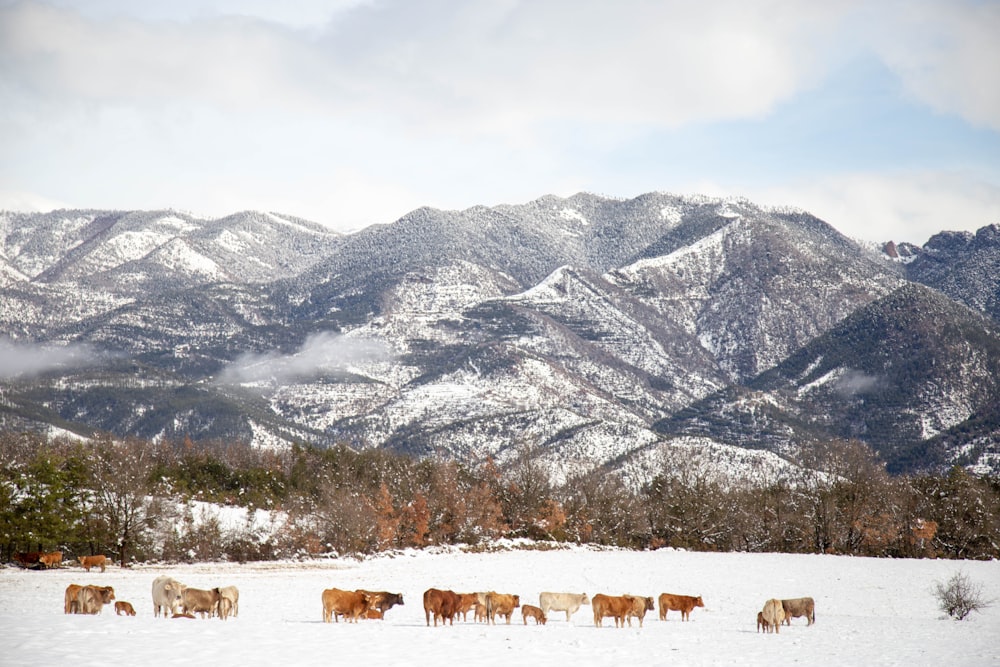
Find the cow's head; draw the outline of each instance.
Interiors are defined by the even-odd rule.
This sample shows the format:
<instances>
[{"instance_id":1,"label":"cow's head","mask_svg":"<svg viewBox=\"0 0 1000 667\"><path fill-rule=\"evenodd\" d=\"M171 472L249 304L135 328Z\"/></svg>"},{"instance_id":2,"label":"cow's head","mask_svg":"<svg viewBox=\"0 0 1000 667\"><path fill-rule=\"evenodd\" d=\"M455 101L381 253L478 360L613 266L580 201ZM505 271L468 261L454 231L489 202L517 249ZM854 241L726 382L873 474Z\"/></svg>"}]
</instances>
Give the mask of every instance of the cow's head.
<instances>
[{"instance_id":1,"label":"cow's head","mask_svg":"<svg viewBox=\"0 0 1000 667\"><path fill-rule=\"evenodd\" d=\"M515 609L516 607L520 607L519 596L520 595L514 595L512 596L513 600Z\"/></svg>"},{"instance_id":2,"label":"cow's head","mask_svg":"<svg viewBox=\"0 0 1000 667\"><path fill-rule=\"evenodd\" d=\"M704 607L703 601L701 596L698 596L695 601L695 606L700 607Z\"/></svg>"},{"instance_id":3,"label":"cow's head","mask_svg":"<svg viewBox=\"0 0 1000 667\"><path fill-rule=\"evenodd\" d=\"M648 610L652 610L654 609L654 605L653 598L651 597L646 597L644 598L645 604L645 609Z\"/></svg>"},{"instance_id":4,"label":"cow's head","mask_svg":"<svg viewBox=\"0 0 1000 667\"><path fill-rule=\"evenodd\" d=\"M583 593L581 597L581 604L585 605L589 605L590 603L590 599L586 593Z\"/></svg>"}]
</instances>

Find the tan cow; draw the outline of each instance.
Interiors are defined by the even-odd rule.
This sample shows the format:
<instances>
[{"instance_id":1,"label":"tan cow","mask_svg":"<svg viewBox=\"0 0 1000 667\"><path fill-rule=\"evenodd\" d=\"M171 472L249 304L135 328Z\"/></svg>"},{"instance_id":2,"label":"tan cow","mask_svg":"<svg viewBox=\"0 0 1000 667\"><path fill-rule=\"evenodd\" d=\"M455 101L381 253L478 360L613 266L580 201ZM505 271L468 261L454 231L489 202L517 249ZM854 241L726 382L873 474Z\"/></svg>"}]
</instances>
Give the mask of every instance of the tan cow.
<instances>
[{"instance_id":1,"label":"tan cow","mask_svg":"<svg viewBox=\"0 0 1000 667\"><path fill-rule=\"evenodd\" d=\"M218 589L220 593L219 613L221 620L225 620L231 615L238 618L239 596L239 592L237 586L225 586Z\"/></svg>"},{"instance_id":2,"label":"tan cow","mask_svg":"<svg viewBox=\"0 0 1000 667\"><path fill-rule=\"evenodd\" d=\"M92 567L100 567L102 573L105 572L107 557L104 555L94 555L90 556L79 556L77 560L84 568L88 573Z\"/></svg>"},{"instance_id":3,"label":"tan cow","mask_svg":"<svg viewBox=\"0 0 1000 667\"><path fill-rule=\"evenodd\" d=\"M662 593L659 597L659 616L660 620L666 620L668 610L681 611L682 622L690 619L690 614L694 607L704 607L701 596L675 595L677 594Z\"/></svg>"},{"instance_id":4,"label":"tan cow","mask_svg":"<svg viewBox=\"0 0 1000 667\"><path fill-rule=\"evenodd\" d=\"M502 594L490 591L486 597L486 606L488 619L491 624L495 624L495 619L497 615L505 617L507 625L511 623L511 619L514 609L520 607L519 595L509 594Z\"/></svg>"},{"instance_id":5,"label":"tan cow","mask_svg":"<svg viewBox=\"0 0 1000 667\"><path fill-rule=\"evenodd\" d=\"M566 621L569 622L572 614L576 613L582 605L590 605L590 600L586 593L577 594L569 593L541 592L539 598L539 605L546 617L550 611L566 611Z\"/></svg>"},{"instance_id":6,"label":"tan cow","mask_svg":"<svg viewBox=\"0 0 1000 667\"><path fill-rule=\"evenodd\" d=\"M626 617L629 627L631 627L631 618L634 617L638 618L640 629L643 625L643 621L646 611L651 611L655 608L652 596L637 596L627 595L633 599L633 604Z\"/></svg>"},{"instance_id":7,"label":"tan cow","mask_svg":"<svg viewBox=\"0 0 1000 667\"><path fill-rule=\"evenodd\" d=\"M329 623L333 620L339 623L339 616L343 615L347 622L356 622L365 615L370 606L370 599L366 594L356 591L349 591L333 588L322 591L323 621Z\"/></svg>"},{"instance_id":8,"label":"tan cow","mask_svg":"<svg viewBox=\"0 0 1000 667\"><path fill-rule=\"evenodd\" d=\"M101 613L105 604L108 604L115 599L114 589L110 586L100 586L86 585L81 588L77 595L77 613L95 615Z\"/></svg>"},{"instance_id":9,"label":"tan cow","mask_svg":"<svg viewBox=\"0 0 1000 667\"><path fill-rule=\"evenodd\" d=\"M219 587L206 590L187 587L182 592L182 609L184 613L196 613L200 614L202 618L211 617L218 613L221 596Z\"/></svg>"},{"instance_id":10,"label":"tan cow","mask_svg":"<svg viewBox=\"0 0 1000 667\"><path fill-rule=\"evenodd\" d=\"M768 633L772 631L776 633L780 633L780 626L784 618L784 611L780 599L770 599L765 604L761 612L763 621L767 624L765 627Z\"/></svg>"},{"instance_id":11,"label":"tan cow","mask_svg":"<svg viewBox=\"0 0 1000 667\"><path fill-rule=\"evenodd\" d=\"M446 621L453 625L460 603L460 596L453 591L432 588L425 591L423 595L423 603L425 611L426 624L430 627L432 615L435 628L439 618L444 626Z\"/></svg>"},{"instance_id":12,"label":"tan cow","mask_svg":"<svg viewBox=\"0 0 1000 667\"><path fill-rule=\"evenodd\" d=\"M634 603L634 598L628 595L622 596L610 596L602 594L597 594L592 599L592 607L595 627L602 627L603 617L613 617L615 620L615 627L619 627L624 628L626 624L626 618Z\"/></svg>"},{"instance_id":13,"label":"tan cow","mask_svg":"<svg viewBox=\"0 0 1000 667\"><path fill-rule=\"evenodd\" d=\"M60 551L41 553L39 556L38 562L45 566L47 568L60 567L62 562L62 552Z\"/></svg>"},{"instance_id":14,"label":"tan cow","mask_svg":"<svg viewBox=\"0 0 1000 667\"><path fill-rule=\"evenodd\" d=\"M474 622L487 622L487 616L486 607L482 604L477 601L474 607Z\"/></svg>"},{"instance_id":15,"label":"tan cow","mask_svg":"<svg viewBox=\"0 0 1000 667\"><path fill-rule=\"evenodd\" d=\"M115 601L115 609L116 615L120 615L135 616L136 613L133 607L129 602L125 601Z\"/></svg>"},{"instance_id":16,"label":"tan cow","mask_svg":"<svg viewBox=\"0 0 1000 667\"><path fill-rule=\"evenodd\" d=\"M793 599L782 599L781 601L785 616L784 624L789 625L791 618L804 616L807 620L807 626L812 625L815 621L815 603L812 597L804 597Z\"/></svg>"},{"instance_id":17,"label":"tan cow","mask_svg":"<svg viewBox=\"0 0 1000 667\"><path fill-rule=\"evenodd\" d=\"M527 625L527 620L529 617L535 620L536 625L546 625L547 619L541 608L531 605L526 605L521 606L522 619L524 624Z\"/></svg>"}]
</instances>

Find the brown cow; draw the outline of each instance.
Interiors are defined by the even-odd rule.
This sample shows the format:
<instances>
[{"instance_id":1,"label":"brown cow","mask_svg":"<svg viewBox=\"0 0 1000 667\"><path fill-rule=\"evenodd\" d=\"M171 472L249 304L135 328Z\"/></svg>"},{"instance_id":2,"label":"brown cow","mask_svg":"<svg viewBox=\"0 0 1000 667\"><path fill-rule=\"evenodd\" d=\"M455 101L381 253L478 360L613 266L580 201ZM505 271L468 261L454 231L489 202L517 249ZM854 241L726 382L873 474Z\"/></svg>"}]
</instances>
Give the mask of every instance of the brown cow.
<instances>
[{"instance_id":1,"label":"brown cow","mask_svg":"<svg viewBox=\"0 0 1000 667\"><path fill-rule=\"evenodd\" d=\"M100 567L102 574L105 570L107 561L106 555L93 555L91 556L79 556L77 560L85 569L88 573L92 567Z\"/></svg>"},{"instance_id":2,"label":"brown cow","mask_svg":"<svg viewBox=\"0 0 1000 667\"><path fill-rule=\"evenodd\" d=\"M115 601L115 609L116 615L120 615L135 616L136 613L133 607L129 602L125 601Z\"/></svg>"},{"instance_id":3,"label":"brown cow","mask_svg":"<svg viewBox=\"0 0 1000 667\"><path fill-rule=\"evenodd\" d=\"M71 584L66 588L64 602L64 614L79 613L77 597L83 586L75 584Z\"/></svg>"},{"instance_id":4,"label":"brown cow","mask_svg":"<svg viewBox=\"0 0 1000 667\"><path fill-rule=\"evenodd\" d=\"M38 562L47 568L57 567L61 566L62 560L62 551L55 551L53 552L47 552L39 555Z\"/></svg>"},{"instance_id":5,"label":"brown cow","mask_svg":"<svg viewBox=\"0 0 1000 667\"><path fill-rule=\"evenodd\" d=\"M626 623L626 618L634 603L634 598L628 595L622 596L610 596L602 594L598 594L593 597L591 602L594 616L594 624L598 627L602 626L603 617L613 617L615 620L615 627L620 627L624 628Z\"/></svg>"},{"instance_id":6,"label":"brown cow","mask_svg":"<svg viewBox=\"0 0 1000 667\"><path fill-rule=\"evenodd\" d=\"M682 621L686 621L690 620L690 614L694 607L704 607L701 596L692 596L663 593L659 596L659 616L660 620L666 620L668 610L681 611Z\"/></svg>"},{"instance_id":7,"label":"brown cow","mask_svg":"<svg viewBox=\"0 0 1000 667\"><path fill-rule=\"evenodd\" d=\"M329 623L333 620L339 623L339 616L343 615L347 622L356 622L365 615L370 606L370 598L365 594L358 591L349 591L333 588L322 591L323 617L324 622Z\"/></svg>"},{"instance_id":8,"label":"brown cow","mask_svg":"<svg viewBox=\"0 0 1000 667\"><path fill-rule=\"evenodd\" d=\"M114 589L110 586L100 586L86 585L81 588L77 595L77 609L76 613L95 615L101 613L104 605L112 602L115 598Z\"/></svg>"},{"instance_id":9,"label":"brown cow","mask_svg":"<svg viewBox=\"0 0 1000 667\"><path fill-rule=\"evenodd\" d=\"M526 604L521 607L522 618L525 625L527 625L527 619L530 617L535 620L536 625L544 625L547 621L546 617L541 608L531 605Z\"/></svg>"},{"instance_id":10,"label":"brown cow","mask_svg":"<svg viewBox=\"0 0 1000 667\"><path fill-rule=\"evenodd\" d=\"M14 560L22 567L26 568L37 565L42 554L41 552L19 552L14 554Z\"/></svg>"},{"instance_id":11,"label":"brown cow","mask_svg":"<svg viewBox=\"0 0 1000 667\"><path fill-rule=\"evenodd\" d=\"M432 614L435 628L440 617L443 626L447 620L452 626L460 604L460 596L452 590L443 590L431 588L423 593L423 602L427 626L431 625Z\"/></svg>"},{"instance_id":12,"label":"brown cow","mask_svg":"<svg viewBox=\"0 0 1000 667\"><path fill-rule=\"evenodd\" d=\"M219 606L221 599L221 593L219 588L213 588L208 590L192 588L185 588L182 592L182 609L184 613L199 613L202 618L214 616L219 612Z\"/></svg>"},{"instance_id":13,"label":"brown cow","mask_svg":"<svg viewBox=\"0 0 1000 667\"><path fill-rule=\"evenodd\" d=\"M807 620L807 626L812 625L815 621L815 603L812 597L805 597L793 599L782 599L781 601L785 617L785 624L790 625L790 618L804 616Z\"/></svg>"},{"instance_id":14,"label":"brown cow","mask_svg":"<svg viewBox=\"0 0 1000 667\"><path fill-rule=\"evenodd\" d=\"M643 621L646 611L652 611L654 608L654 602L652 596L633 596L629 595L633 600L633 605L626 618L628 622L629 627L631 627L631 618L634 617L638 618L640 629L643 625Z\"/></svg>"},{"instance_id":15,"label":"brown cow","mask_svg":"<svg viewBox=\"0 0 1000 667\"><path fill-rule=\"evenodd\" d=\"M768 622L764 619L762 610L757 613L757 632L760 633L762 628L766 632L770 631Z\"/></svg>"},{"instance_id":16,"label":"brown cow","mask_svg":"<svg viewBox=\"0 0 1000 667\"><path fill-rule=\"evenodd\" d=\"M768 633L772 631L776 633L780 633L780 626L784 618L784 611L780 600L776 599L770 599L765 604L762 610L762 619L767 625L765 626Z\"/></svg>"},{"instance_id":17,"label":"brown cow","mask_svg":"<svg viewBox=\"0 0 1000 667\"><path fill-rule=\"evenodd\" d=\"M365 618L369 619L380 620L384 619L384 613L376 608L369 608L365 614Z\"/></svg>"}]
</instances>

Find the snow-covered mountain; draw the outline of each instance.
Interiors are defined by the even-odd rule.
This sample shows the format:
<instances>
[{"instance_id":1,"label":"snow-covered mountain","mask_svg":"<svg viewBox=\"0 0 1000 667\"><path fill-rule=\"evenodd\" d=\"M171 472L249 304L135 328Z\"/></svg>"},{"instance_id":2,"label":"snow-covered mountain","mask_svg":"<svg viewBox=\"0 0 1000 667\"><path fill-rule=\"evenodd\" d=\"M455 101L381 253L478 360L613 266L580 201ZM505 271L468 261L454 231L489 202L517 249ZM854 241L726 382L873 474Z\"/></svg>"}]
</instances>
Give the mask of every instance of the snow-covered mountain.
<instances>
[{"instance_id":1,"label":"snow-covered mountain","mask_svg":"<svg viewBox=\"0 0 1000 667\"><path fill-rule=\"evenodd\" d=\"M417 210L397 221L344 236L287 216L247 212L212 221L174 212L59 211L47 214L0 214L0 331L9 339L0 352L37 361L0 370L0 424L5 428L99 429L148 438L239 439L273 447L303 441L450 456L472 463L492 457L502 463L529 450L561 477L606 464L632 472L652 469L693 442L713 447L712 458L779 470L781 465L731 448L768 449L787 458L819 438L863 438L904 470L954 461L990 467L995 440L994 323L936 291L909 289L929 250L905 264L860 246L806 212L762 208L749 202L653 193L622 201L587 194L464 211ZM926 356L934 367L914 390L886 403L886 385L874 384L848 409L817 389L822 373L840 378L875 366L874 355L889 369ZM877 348L842 346L839 366L816 347L845 328L865 332L870 308L922 334L879 337ZM857 428L893 411L913 416L920 428ZM930 328L905 315L929 306L943 326ZM975 438L963 439L961 433L969 420L976 421ZM71 363L45 350L77 351ZM937 252L936 264L960 265ZM989 290L991 277L981 277L976 285ZM778 414L762 429L761 415ZM991 315L987 299L977 309Z\"/></svg>"}]
</instances>

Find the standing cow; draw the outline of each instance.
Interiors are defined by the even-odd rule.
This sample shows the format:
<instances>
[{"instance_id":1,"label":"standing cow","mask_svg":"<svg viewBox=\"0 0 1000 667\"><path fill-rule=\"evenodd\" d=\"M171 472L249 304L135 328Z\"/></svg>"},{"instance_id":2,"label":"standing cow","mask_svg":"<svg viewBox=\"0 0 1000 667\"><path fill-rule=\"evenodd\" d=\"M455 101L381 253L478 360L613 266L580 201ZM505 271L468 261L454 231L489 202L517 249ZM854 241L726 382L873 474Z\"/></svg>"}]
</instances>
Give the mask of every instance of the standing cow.
<instances>
[{"instance_id":1,"label":"standing cow","mask_svg":"<svg viewBox=\"0 0 1000 667\"><path fill-rule=\"evenodd\" d=\"M594 623L596 627L601 627L603 622L603 617L613 617L615 621L615 627L619 627L624 628L626 624L626 618L633 606L635 598L627 595L621 596L610 596L602 594L596 594L592 600L592 607L594 618Z\"/></svg>"},{"instance_id":2,"label":"standing cow","mask_svg":"<svg viewBox=\"0 0 1000 667\"><path fill-rule=\"evenodd\" d=\"M804 597L792 599L782 599L781 601L785 616L785 624L790 625L791 618L803 616L807 619L807 626L812 625L815 621L815 603L812 597Z\"/></svg>"},{"instance_id":3,"label":"standing cow","mask_svg":"<svg viewBox=\"0 0 1000 667\"><path fill-rule=\"evenodd\" d=\"M780 599L769 599L765 604L761 612L763 622L764 620L766 630L769 634L773 630L774 633L779 633L781 624L785 615Z\"/></svg>"},{"instance_id":4,"label":"standing cow","mask_svg":"<svg viewBox=\"0 0 1000 667\"><path fill-rule=\"evenodd\" d=\"M165 575L161 575L154 580L152 586L152 597L154 608L154 617L158 617L162 609L165 618L169 618L180 610L183 604L183 592L187 586Z\"/></svg>"},{"instance_id":5,"label":"standing cow","mask_svg":"<svg viewBox=\"0 0 1000 667\"><path fill-rule=\"evenodd\" d=\"M219 613L221 620L225 620L231 615L238 618L239 598L239 592L237 586L227 586L218 588L220 594Z\"/></svg>"},{"instance_id":6,"label":"standing cow","mask_svg":"<svg viewBox=\"0 0 1000 667\"><path fill-rule=\"evenodd\" d=\"M435 628L439 618L444 626L446 621L453 625L455 616L458 612L462 598L455 591L430 588L423 593L423 603L425 611L426 624L430 627L432 616Z\"/></svg>"},{"instance_id":7,"label":"standing cow","mask_svg":"<svg viewBox=\"0 0 1000 667\"><path fill-rule=\"evenodd\" d=\"M654 608L654 602L652 596L630 596L633 600L632 608L630 609L626 618L630 628L631 626L631 618L636 617L639 622L639 626L641 629L646 611L652 611Z\"/></svg>"},{"instance_id":8,"label":"standing cow","mask_svg":"<svg viewBox=\"0 0 1000 667\"><path fill-rule=\"evenodd\" d=\"M690 620L690 614L694 607L704 607L701 596L678 595L676 594L662 593L659 597L659 619L665 621L669 610L681 611L682 622Z\"/></svg>"},{"instance_id":9,"label":"standing cow","mask_svg":"<svg viewBox=\"0 0 1000 667\"><path fill-rule=\"evenodd\" d=\"M566 611L566 621L569 622L572 614L576 613L582 605L590 605L590 600L586 593L577 594L569 593L541 592L539 596L539 606L547 617L550 611Z\"/></svg>"}]
</instances>

